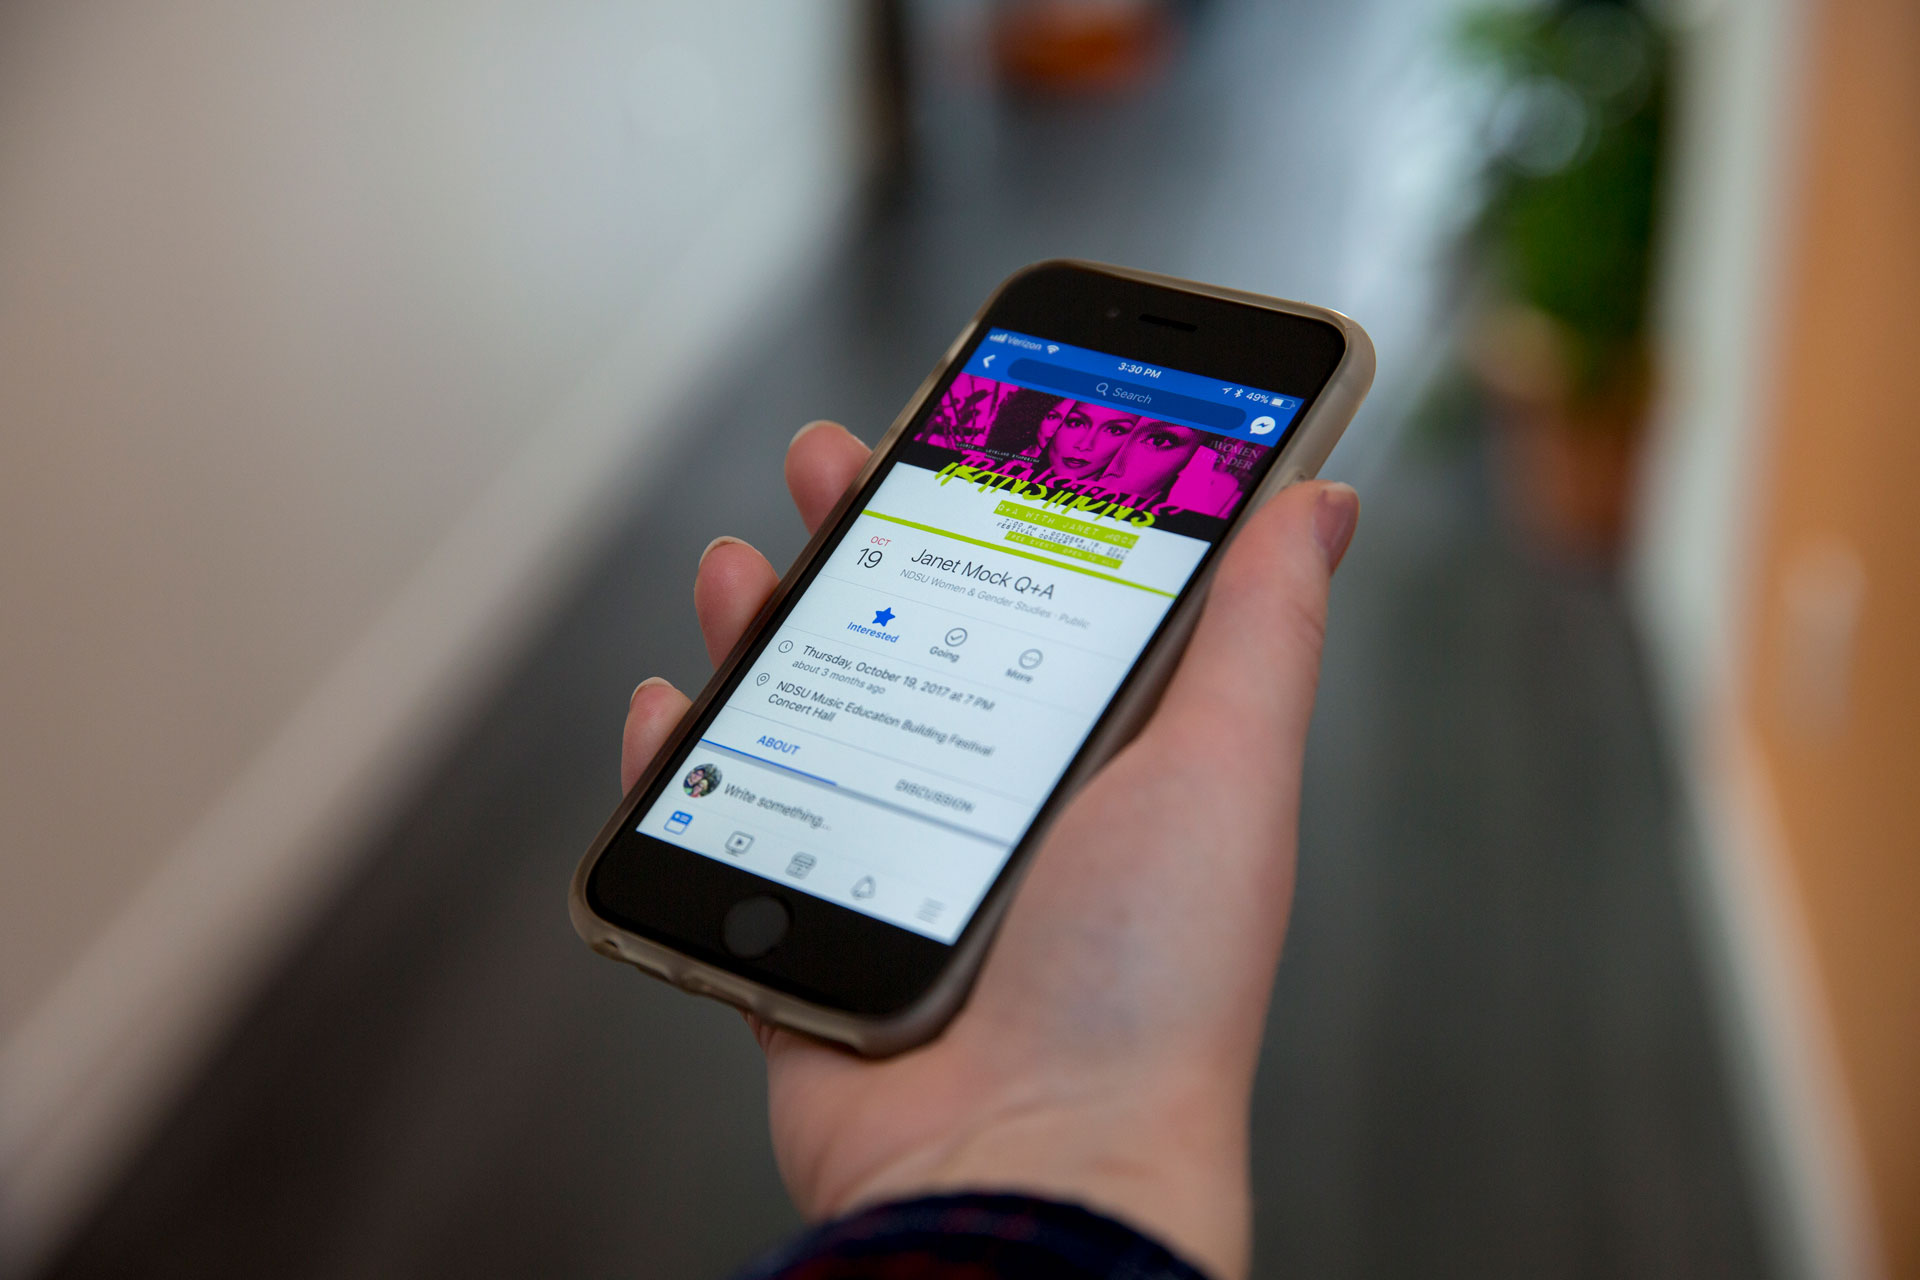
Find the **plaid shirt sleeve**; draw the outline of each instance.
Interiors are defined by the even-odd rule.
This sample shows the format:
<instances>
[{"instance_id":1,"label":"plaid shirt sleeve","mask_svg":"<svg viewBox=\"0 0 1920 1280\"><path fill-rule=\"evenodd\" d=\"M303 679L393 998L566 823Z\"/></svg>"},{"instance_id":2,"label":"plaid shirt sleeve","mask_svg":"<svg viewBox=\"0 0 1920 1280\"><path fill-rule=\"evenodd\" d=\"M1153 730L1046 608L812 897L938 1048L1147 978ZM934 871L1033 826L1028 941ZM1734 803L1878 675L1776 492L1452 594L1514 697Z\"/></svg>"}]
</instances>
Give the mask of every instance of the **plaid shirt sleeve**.
<instances>
[{"instance_id":1,"label":"plaid shirt sleeve","mask_svg":"<svg viewBox=\"0 0 1920 1280\"><path fill-rule=\"evenodd\" d=\"M1200 1272L1155 1241L1124 1224L1080 1206L1017 1195L961 1193L879 1205L812 1230L741 1272L735 1280L1174 1280L1206 1280Z\"/></svg>"}]
</instances>

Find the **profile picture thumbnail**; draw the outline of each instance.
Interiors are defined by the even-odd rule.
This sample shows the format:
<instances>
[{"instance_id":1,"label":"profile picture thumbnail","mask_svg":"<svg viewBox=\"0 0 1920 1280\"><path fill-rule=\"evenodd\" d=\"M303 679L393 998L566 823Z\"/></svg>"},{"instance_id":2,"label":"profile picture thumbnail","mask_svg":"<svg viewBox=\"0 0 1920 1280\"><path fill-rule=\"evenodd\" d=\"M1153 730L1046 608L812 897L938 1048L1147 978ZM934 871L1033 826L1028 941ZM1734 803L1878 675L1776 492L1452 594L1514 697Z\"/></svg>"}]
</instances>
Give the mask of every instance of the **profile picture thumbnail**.
<instances>
[{"instance_id":1,"label":"profile picture thumbnail","mask_svg":"<svg viewBox=\"0 0 1920 1280\"><path fill-rule=\"evenodd\" d=\"M711 763L703 763L690 770L683 780L683 788L690 797L702 798L719 787L721 780L721 774L717 766Z\"/></svg>"}]
</instances>

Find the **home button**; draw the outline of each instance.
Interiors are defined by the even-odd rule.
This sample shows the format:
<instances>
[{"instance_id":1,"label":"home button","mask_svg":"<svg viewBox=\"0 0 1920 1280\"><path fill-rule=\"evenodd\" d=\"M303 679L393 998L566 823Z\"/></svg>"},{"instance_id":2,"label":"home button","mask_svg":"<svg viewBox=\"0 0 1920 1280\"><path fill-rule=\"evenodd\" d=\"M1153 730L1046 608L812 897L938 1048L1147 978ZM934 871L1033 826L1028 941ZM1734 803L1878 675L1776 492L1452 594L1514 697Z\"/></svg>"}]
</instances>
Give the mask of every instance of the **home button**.
<instances>
[{"instance_id":1,"label":"home button","mask_svg":"<svg viewBox=\"0 0 1920 1280\"><path fill-rule=\"evenodd\" d=\"M768 895L756 895L736 903L728 912L723 921L722 936L727 949L739 958L750 959L765 955L785 937L791 922L789 910L777 899Z\"/></svg>"}]
</instances>

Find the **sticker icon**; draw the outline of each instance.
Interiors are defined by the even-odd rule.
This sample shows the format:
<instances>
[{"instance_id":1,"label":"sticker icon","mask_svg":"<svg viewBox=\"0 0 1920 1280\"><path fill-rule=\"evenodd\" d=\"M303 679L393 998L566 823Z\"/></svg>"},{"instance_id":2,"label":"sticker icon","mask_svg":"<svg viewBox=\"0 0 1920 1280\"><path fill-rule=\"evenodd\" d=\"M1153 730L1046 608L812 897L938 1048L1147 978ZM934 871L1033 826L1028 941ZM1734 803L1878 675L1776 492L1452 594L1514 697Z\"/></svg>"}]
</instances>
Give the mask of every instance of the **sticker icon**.
<instances>
[{"instance_id":1,"label":"sticker icon","mask_svg":"<svg viewBox=\"0 0 1920 1280\"><path fill-rule=\"evenodd\" d=\"M876 885L872 876L864 876L854 884L851 891L853 897L857 899L869 899L873 897L876 891Z\"/></svg>"}]
</instances>

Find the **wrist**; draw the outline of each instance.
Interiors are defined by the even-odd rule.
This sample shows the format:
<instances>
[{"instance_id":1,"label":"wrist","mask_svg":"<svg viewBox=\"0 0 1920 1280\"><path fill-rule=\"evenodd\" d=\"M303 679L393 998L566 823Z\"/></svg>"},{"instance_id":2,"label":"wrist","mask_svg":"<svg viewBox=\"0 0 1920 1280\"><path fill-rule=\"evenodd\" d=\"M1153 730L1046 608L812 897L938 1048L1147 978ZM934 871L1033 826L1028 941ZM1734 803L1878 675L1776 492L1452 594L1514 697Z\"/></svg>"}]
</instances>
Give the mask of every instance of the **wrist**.
<instances>
[{"instance_id":1,"label":"wrist","mask_svg":"<svg viewBox=\"0 0 1920 1280\"><path fill-rule=\"evenodd\" d=\"M912 1153L815 1208L833 1217L884 1201L955 1192L1011 1192L1079 1204L1132 1225L1218 1280L1243 1280L1249 1268L1251 1215L1244 1116L1215 1118L1200 1108L1167 1108L1161 1100L1148 1115L1141 1107L1049 1104L1001 1117L935 1149Z\"/></svg>"}]
</instances>

